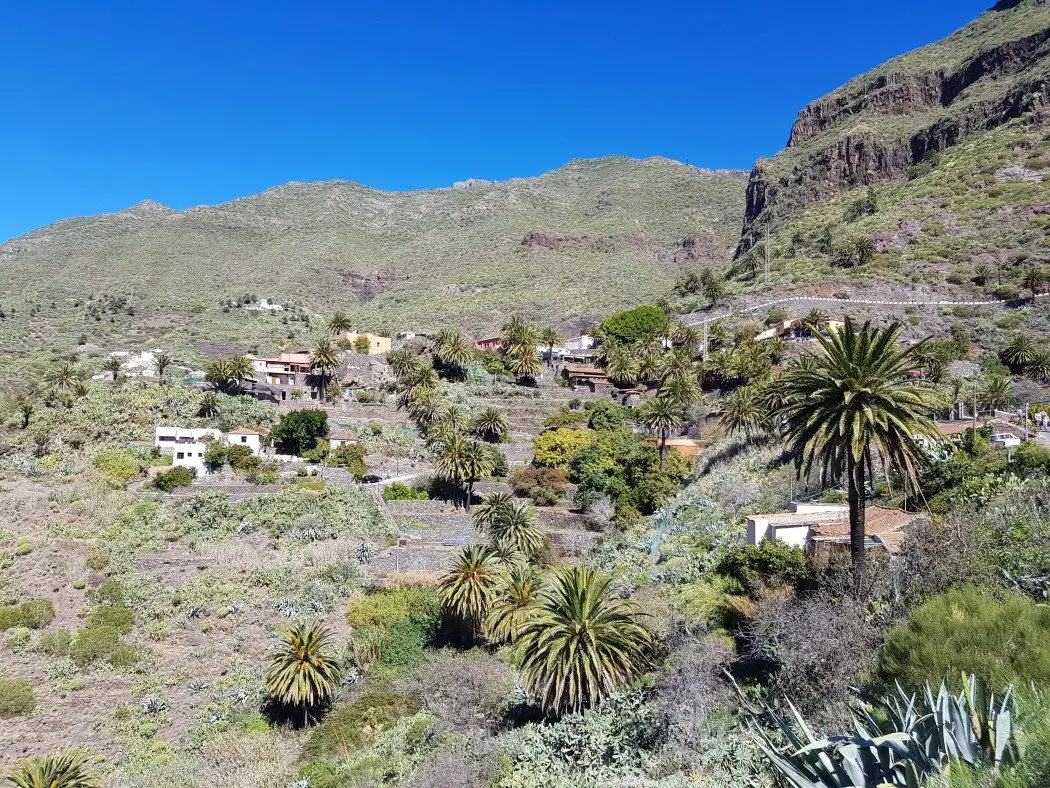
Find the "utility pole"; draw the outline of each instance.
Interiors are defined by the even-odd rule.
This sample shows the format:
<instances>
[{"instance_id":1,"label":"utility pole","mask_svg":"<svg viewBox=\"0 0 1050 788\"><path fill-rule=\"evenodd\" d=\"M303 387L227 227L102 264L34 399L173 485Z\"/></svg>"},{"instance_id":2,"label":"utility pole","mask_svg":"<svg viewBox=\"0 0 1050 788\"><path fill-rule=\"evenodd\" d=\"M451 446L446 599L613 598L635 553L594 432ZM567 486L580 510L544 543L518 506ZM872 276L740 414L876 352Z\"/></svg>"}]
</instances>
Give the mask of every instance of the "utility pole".
<instances>
[{"instance_id":1,"label":"utility pole","mask_svg":"<svg viewBox=\"0 0 1050 788\"><path fill-rule=\"evenodd\" d=\"M1024 412L1024 440L1027 441L1029 437L1028 429L1029 423L1029 411L1030 403L1026 402Z\"/></svg>"},{"instance_id":2,"label":"utility pole","mask_svg":"<svg viewBox=\"0 0 1050 788\"><path fill-rule=\"evenodd\" d=\"M977 426L977 409L978 405L977 394L977 379L975 375L973 382L974 387L973 400L972 426L976 432Z\"/></svg>"},{"instance_id":3,"label":"utility pole","mask_svg":"<svg viewBox=\"0 0 1050 788\"><path fill-rule=\"evenodd\" d=\"M764 256L765 260L765 283L768 289L770 282L770 274L769 265L770 261L769 240L769 232L768 227L765 230Z\"/></svg>"},{"instance_id":4,"label":"utility pole","mask_svg":"<svg viewBox=\"0 0 1050 788\"><path fill-rule=\"evenodd\" d=\"M703 324L703 353L702 355L704 363L708 360L709 348L709 323L706 319Z\"/></svg>"}]
</instances>

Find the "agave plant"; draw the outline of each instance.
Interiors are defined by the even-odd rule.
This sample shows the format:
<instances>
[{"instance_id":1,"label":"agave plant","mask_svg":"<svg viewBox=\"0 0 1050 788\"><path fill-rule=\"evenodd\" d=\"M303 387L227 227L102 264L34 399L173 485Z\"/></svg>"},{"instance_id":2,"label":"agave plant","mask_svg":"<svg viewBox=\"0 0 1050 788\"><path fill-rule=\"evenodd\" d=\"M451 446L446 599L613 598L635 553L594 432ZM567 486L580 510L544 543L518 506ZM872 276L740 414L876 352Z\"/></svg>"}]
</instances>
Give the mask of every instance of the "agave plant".
<instances>
[{"instance_id":1,"label":"agave plant","mask_svg":"<svg viewBox=\"0 0 1050 788\"><path fill-rule=\"evenodd\" d=\"M971 674L960 694L953 696L943 682L936 696L927 683L921 696L909 694L900 687L854 712L854 734L816 740L802 715L788 702L793 722L789 722L768 708L764 711L787 743L779 747L754 718L750 724L758 745L786 785L796 788L840 788L847 786L888 786L894 788L917 788L926 778L946 772L951 763L962 761L971 767L992 766L997 768L1015 762L1018 756L1014 723L1016 702L1011 687L1000 698L988 693L983 684Z\"/></svg>"}]
</instances>

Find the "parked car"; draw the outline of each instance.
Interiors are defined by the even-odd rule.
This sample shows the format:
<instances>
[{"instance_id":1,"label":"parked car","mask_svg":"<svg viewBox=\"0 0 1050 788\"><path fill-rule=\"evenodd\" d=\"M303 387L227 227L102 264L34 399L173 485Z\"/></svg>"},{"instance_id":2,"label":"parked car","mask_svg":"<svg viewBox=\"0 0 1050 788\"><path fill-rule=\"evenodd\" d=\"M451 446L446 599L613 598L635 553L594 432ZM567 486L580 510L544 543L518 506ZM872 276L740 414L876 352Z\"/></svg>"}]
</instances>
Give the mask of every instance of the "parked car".
<instances>
[{"instance_id":1,"label":"parked car","mask_svg":"<svg viewBox=\"0 0 1050 788\"><path fill-rule=\"evenodd\" d=\"M1020 446L1022 441L1019 437L1009 433L1001 433L993 435L990 441L991 446L995 448L1015 448Z\"/></svg>"},{"instance_id":2,"label":"parked car","mask_svg":"<svg viewBox=\"0 0 1050 788\"><path fill-rule=\"evenodd\" d=\"M364 484L373 484L381 482L383 480L381 476L370 474L362 477L361 482Z\"/></svg>"}]
</instances>

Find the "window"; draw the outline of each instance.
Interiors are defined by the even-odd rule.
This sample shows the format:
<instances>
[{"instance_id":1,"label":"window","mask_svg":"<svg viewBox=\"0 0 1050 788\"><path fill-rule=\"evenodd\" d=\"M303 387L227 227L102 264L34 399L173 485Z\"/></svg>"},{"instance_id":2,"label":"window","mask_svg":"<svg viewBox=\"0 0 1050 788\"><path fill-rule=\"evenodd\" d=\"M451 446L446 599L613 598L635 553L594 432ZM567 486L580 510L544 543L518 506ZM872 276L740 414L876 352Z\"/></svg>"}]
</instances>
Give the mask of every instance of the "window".
<instances>
[{"instance_id":1,"label":"window","mask_svg":"<svg viewBox=\"0 0 1050 788\"><path fill-rule=\"evenodd\" d=\"M176 457L176 459L184 459L185 456L183 452L177 452Z\"/></svg>"},{"instance_id":2,"label":"window","mask_svg":"<svg viewBox=\"0 0 1050 788\"><path fill-rule=\"evenodd\" d=\"M247 436L242 435L241 438L241 443L244 444L248 442Z\"/></svg>"}]
</instances>

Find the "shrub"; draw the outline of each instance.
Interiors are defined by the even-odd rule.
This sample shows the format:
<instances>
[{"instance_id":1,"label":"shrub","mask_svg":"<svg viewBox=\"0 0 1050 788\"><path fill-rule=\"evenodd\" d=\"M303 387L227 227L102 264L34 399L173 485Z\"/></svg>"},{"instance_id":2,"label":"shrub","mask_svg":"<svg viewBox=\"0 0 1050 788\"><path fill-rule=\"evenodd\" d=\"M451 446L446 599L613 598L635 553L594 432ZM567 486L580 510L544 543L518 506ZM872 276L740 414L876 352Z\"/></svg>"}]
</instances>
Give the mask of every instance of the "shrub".
<instances>
[{"instance_id":1,"label":"shrub","mask_svg":"<svg viewBox=\"0 0 1050 788\"><path fill-rule=\"evenodd\" d=\"M430 496L425 490L420 490L400 482L396 482L384 487L383 494L384 499L388 501L419 500L428 500Z\"/></svg>"},{"instance_id":2,"label":"shrub","mask_svg":"<svg viewBox=\"0 0 1050 788\"><path fill-rule=\"evenodd\" d=\"M70 643L69 655L76 665L82 668L96 661L105 661L116 667L132 664L136 659L136 653L121 641L121 632L111 626L97 626L79 630Z\"/></svg>"},{"instance_id":3,"label":"shrub","mask_svg":"<svg viewBox=\"0 0 1050 788\"><path fill-rule=\"evenodd\" d=\"M71 639L71 634L66 630L55 630L42 633L34 649L40 653L56 657L68 657Z\"/></svg>"},{"instance_id":4,"label":"shrub","mask_svg":"<svg viewBox=\"0 0 1050 788\"><path fill-rule=\"evenodd\" d=\"M418 708L407 696L388 688L377 688L366 691L352 702L333 711L312 732L303 749L301 758L304 762L339 758L345 750L358 748L369 741L382 730L387 729L401 717L414 713Z\"/></svg>"},{"instance_id":5,"label":"shrub","mask_svg":"<svg viewBox=\"0 0 1050 788\"><path fill-rule=\"evenodd\" d=\"M46 626L55 618L55 612L52 603L48 600L33 600L22 604L0 607L0 632L16 627L27 627L33 629L40 629Z\"/></svg>"},{"instance_id":6,"label":"shrub","mask_svg":"<svg viewBox=\"0 0 1050 788\"><path fill-rule=\"evenodd\" d=\"M908 623L897 626L888 633L878 655L877 673L888 682L899 681L908 688L919 689L925 682L938 683L945 677L973 673L989 681L993 689L1000 691L1008 684L1026 688L1031 682L1040 685L1050 682L1050 652L1045 645L1050 639L1050 608L1039 605L1020 595L1010 595L1002 601L984 591L970 587L954 589L932 598L912 611Z\"/></svg>"},{"instance_id":7,"label":"shrub","mask_svg":"<svg viewBox=\"0 0 1050 788\"><path fill-rule=\"evenodd\" d=\"M117 580L110 579L105 581L87 594L90 599L98 604L123 605L125 598L125 593L123 585Z\"/></svg>"},{"instance_id":8,"label":"shrub","mask_svg":"<svg viewBox=\"0 0 1050 788\"><path fill-rule=\"evenodd\" d=\"M210 440L205 450L203 459L206 465L213 470L217 470L223 468L227 462L229 455L229 446L223 440Z\"/></svg>"},{"instance_id":9,"label":"shrub","mask_svg":"<svg viewBox=\"0 0 1050 788\"><path fill-rule=\"evenodd\" d=\"M355 635L371 641L375 662L381 666L398 670L414 666L423 660L426 647L435 636L440 622L441 609L439 597L435 591L421 588L402 588L369 595L350 606L347 615L347 622L360 629Z\"/></svg>"},{"instance_id":10,"label":"shrub","mask_svg":"<svg viewBox=\"0 0 1050 788\"><path fill-rule=\"evenodd\" d=\"M279 450L284 454L297 455L316 448L318 439L326 437L329 431L326 411L319 409L296 411L283 415L278 423L271 431L270 436Z\"/></svg>"},{"instance_id":11,"label":"shrub","mask_svg":"<svg viewBox=\"0 0 1050 788\"><path fill-rule=\"evenodd\" d=\"M17 716L28 714L36 708L36 699L29 681L24 679L0 679L0 719L7 719Z\"/></svg>"},{"instance_id":12,"label":"shrub","mask_svg":"<svg viewBox=\"0 0 1050 788\"><path fill-rule=\"evenodd\" d=\"M589 417L587 423L591 429L600 431L617 430L622 428L629 417L628 408L613 402L603 401L595 404L589 409Z\"/></svg>"},{"instance_id":13,"label":"shrub","mask_svg":"<svg viewBox=\"0 0 1050 788\"><path fill-rule=\"evenodd\" d=\"M112 628L123 634L127 634L131 632L134 622L134 613L129 609L122 606L114 606L110 607L101 607L92 612L87 618L86 625L89 629L101 627Z\"/></svg>"},{"instance_id":14,"label":"shrub","mask_svg":"<svg viewBox=\"0 0 1050 788\"><path fill-rule=\"evenodd\" d=\"M440 604L436 591L419 588L402 588L393 590L382 591L363 597L350 605L347 612L347 623L355 627L386 627L397 621L404 620L415 614L438 616Z\"/></svg>"},{"instance_id":15,"label":"shrub","mask_svg":"<svg viewBox=\"0 0 1050 788\"><path fill-rule=\"evenodd\" d=\"M567 487L566 472L559 468L547 468L521 467L514 470L511 474L509 480L510 485L517 496L530 497L537 505L544 506L553 505L563 498Z\"/></svg>"},{"instance_id":16,"label":"shrub","mask_svg":"<svg viewBox=\"0 0 1050 788\"><path fill-rule=\"evenodd\" d=\"M549 467L567 469L570 462L577 452L593 443L595 439L594 434L587 430L574 428L560 428L542 433L534 440L534 464L541 467Z\"/></svg>"},{"instance_id":17,"label":"shrub","mask_svg":"<svg viewBox=\"0 0 1050 788\"><path fill-rule=\"evenodd\" d=\"M95 466L101 473L107 484L117 488L125 487L127 482L141 472L141 466L135 454L125 449L107 449L99 453L95 459Z\"/></svg>"},{"instance_id":18,"label":"shrub","mask_svg":"<svg viewBox=\"0 0 1050 788\"><path fill-rule=\"evenodd\" d=\"M717 568L718 572L739 582L749 594L756 595L762 588L773 587L793 586L807 575L807 562L804 552L800 549L789 546L778 540L763 540L759 546L744 545L736 547L723 557Z\"/></svg>"},{"instance_id":19,"label":"shrub","mask_svg":"<svg viewBox=\"0 0 1050 788\"><path fill-rule=\"evenodd\" d=\"M587 415L583 413L562 410L548 416L543 423L544 429L556 429L564 427L584 427L587 423Z\"/></svg>"},{"instance_id":20,"label":"shrub","mask_svg":"<svg viewBox=\"0 0 1050 788\"><path fill-rule=\"evenodd\" d=\"M651 305L643 305L634 309L614 314L601 324L600 331L604 338L623 344L631 344L658 336L666 329L668 321L667 315L659 307Z\"/></svg>"},{"instance_id":21,"label":"shrub","mask_svg":"<svg viewBox=\"0 0 1050 788\"><path fill-rule=\"evenodd\" d=\"M108 553L103 549L96 547L89 552L85 560L85 565L88 569L99 572L105 569L109 564L110 558Z\"/></svg>"},{"instance_id":22,"label":"shrub","mask_svg":"<svg viewBox=\"0 0 1050 788\"><path fill-rule=\"evenodd\" d=\"M196 473L195 469L179 466L167 471L158 473L154 478L153 485L156 489L169 493L179 487L190 486L196 477Z\"/></svg>"}]
</instances>

